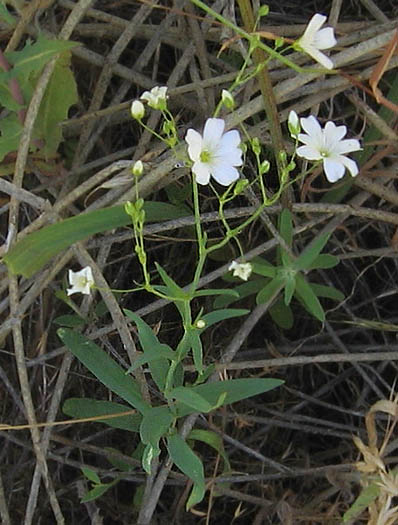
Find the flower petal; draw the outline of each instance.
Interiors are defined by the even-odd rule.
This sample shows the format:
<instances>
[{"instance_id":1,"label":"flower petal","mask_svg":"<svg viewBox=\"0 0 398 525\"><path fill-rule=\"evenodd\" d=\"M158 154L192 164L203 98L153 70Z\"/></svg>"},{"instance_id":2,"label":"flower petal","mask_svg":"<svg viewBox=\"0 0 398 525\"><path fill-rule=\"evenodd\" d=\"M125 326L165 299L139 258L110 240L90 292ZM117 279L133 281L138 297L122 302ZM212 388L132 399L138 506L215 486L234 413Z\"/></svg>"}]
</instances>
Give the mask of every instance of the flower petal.
<instances>
[{"instance_id":1,"label":"flower petal","mask_svg":"<svg viewBox=\"0 0 398 525\"><path fill-rule=\"evenodd\" d=\"M331 59L329 58L323 53L316 48L312 47L307 49L306 48L306 52L317 62L327 69L333 69L334 65Z\"/></svg>"},{"instance_id":2,"label":"flower petal","mask_svg":"<svg viewBox=\"0 0 398 525\"><path fill-rule=\"evenodd\" d=\"M323 163L326 176L329 182L333 183L342 178L345 172L345 168L343 163L334 159L326 158Z\"/></svg>"},{"instance_id":3,"label":"flower petal","mask_svg":"<svg viewBox=\"0 0 398 525\"><path fill-rule=\"evenodd\" d=\"M227 132L222 136L222 137L220 141L220 148L225 148L223 147L232 148L237 148L240 144L241 140L239 132L236 130L232 130Z\"/></svg>"},{"instance_id":4,"label":"flower petal","mask_svg":"<svg viewBox=\"0 0 398 525\"><path fill-rule=\"evenodd\" d=\"M335 153L342 154L361 150L360 142L356 139L348 139L340 141L334 148Z\"/></svg>"},{"instance_id":5,"label":"flower petal","mask_svg":"<svg viewBox=\"0 0 398 525\"><path fill-rule=\"evenodd\" d=\"M304 32L303 37L311 37L311 41L315 34L322 26L326 20L327 17L318 13L316 13L311 19L307 27Z\"/></svg>"},{"instance_id":6,"label":"flower petal","mask_svg":"<svg viewBox=\"0 0 398 525\"><path fill-rule=\"evenodd\" d=\"M337 41L334 35L334 29L330 27L319 30L314 37L313 45L318 49L328 49L336 45Z\"/></svg>"},{"instance_id":7,"label":"flower petal","mask_svg":"<svg viewBox=\"0 0 398 525\"><path fill-rule=\"evenodd\" d=\"M308 145L309 146L300 146L297 150L297 155L304 158L308 160L322 160L323 158L319 150L313 147Z\"/></svg>"},{"instance_id":8,"label":"flower petal","mask_svg":"<svg viewBox=\"0 0 398 525\"><path fill-rule=\"evenodd\" d=\"M354 178L357 174L358 176L359 171L357 163L353 160L347 157L343 156L339 156L340 160Z\"/></svg>"},{"instance_id":9,"label":"flower petal","mask_svg":"<svg viewBox=\"0 0 398 525\"><path fill-rule=\"evenodd\" d=\"M196 130L192 129L188 129L185 139L188 145L188 154L191 160L195 162L199 161L202 148L202 137Z\"/></svg>"},{"instance_id":10,"label":"flower petal","mask_svg":"<svg viewBox=\"0 0 398 525\"><path fill-rule=\"evenodd\" d=\"M207 185L209 183L210 177L210 172L209 165L206 163L200 162L195 162L192 167L192 172L194 173L196 182L199 184L203 185Z\"/></svg>"},{"instance_id":11,"label":"flower petal","mask_svg":"<svg viewBox=\"0 0 398 525\"><path fill-rule=\"evenodd\" d=\"M236 181L239 177L239 173L237 169L228 163L215 163L211 168L211 173L213 177L218 183L222 185L227 186L231 184Z\"/></svg>"},{"instance_id":12,"label":"flower petal","mask_svg":"<svg viewBox=\"0 0 398 525\"><path fill-rule=\"evenodd\" d=\"M310 117L305 118L301 118L300 121L302 127L306 133L312 137L318 141L316 142L322 142L322 136L323 134L322 129L317 119L312 115L308 116ZM300 137L301 133L299 136Z\"/></svg>"},{"instance_id":13,"label":"flower petal","mask_svg":"<svg viewBox=\"0 0 398 525\"><path fill-rule=\"evenodd\" d=\"M324 130L325 142L332 144L336 142L338 142L346 135L347 131L347 130L346 126L342 125L343 126L336 126L333 121L328 121L325 126Z\"/></svg>"},{"instance_id":14,"label":"flower petal","mask_svg":"<svg viewBox=\"0 0 398 525\"><path fill-rule=\"evenodd\" d=\"M211 146L213 149L218 144L221 139L225 127L225 123L223 119L213 118L208 118L205 124L203 135L203 139L204 147Z\"/></svg>"}]
</instances>

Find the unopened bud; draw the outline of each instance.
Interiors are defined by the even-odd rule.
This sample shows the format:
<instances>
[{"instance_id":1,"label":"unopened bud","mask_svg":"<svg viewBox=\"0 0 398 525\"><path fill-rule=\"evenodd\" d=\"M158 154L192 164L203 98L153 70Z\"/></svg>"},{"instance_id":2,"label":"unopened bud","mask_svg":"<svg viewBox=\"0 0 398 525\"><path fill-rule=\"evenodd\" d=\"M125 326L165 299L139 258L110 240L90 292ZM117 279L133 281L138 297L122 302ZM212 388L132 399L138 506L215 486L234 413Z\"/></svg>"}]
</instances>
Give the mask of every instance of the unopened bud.
<instances>
[{"instance_id":1,"label":"unopened bud","mask_svg":"<svg viewBox=\"0 0 398 525\"><path fill-rule=\"evenodd\" d=\"M141 176L143 172L144 166L143 168L143 164L141 160L139 160L135 162L132 169L132 174L137 177Z\"/></svg>"},{"instance_id":2,"label":"unopened bud","mask_svg":"<svg viewBox=\"0 0 398 525\"><path fill-rule=\"evenodd\" d=\"M227 107L229 109L233 109L235 104L234 99L231 93L225 89L223 89L222 92L222 101L226 108Z\"/></svg>"},{"instance_id":3,"label":"unopened bud","mask_svg":"<svg viewBox=\"0 0 398 525\"><path fill-rule=\"evenodd\" d=\"M131 105L131 114L133 118L137 120L141 120L144 117L145 113L145 108L143 104L138 100L134 100Z\"/></svg>"}]
</instances>

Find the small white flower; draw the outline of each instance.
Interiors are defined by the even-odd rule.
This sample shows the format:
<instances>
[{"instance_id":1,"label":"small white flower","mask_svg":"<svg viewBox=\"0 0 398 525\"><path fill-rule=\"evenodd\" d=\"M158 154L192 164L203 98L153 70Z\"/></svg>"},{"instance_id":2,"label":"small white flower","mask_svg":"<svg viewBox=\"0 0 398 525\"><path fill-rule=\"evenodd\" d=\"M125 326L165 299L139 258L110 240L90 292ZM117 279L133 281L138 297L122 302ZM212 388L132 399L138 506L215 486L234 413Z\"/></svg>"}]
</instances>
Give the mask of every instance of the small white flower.
<instances>
[{"instance_id":1,"label":"small white flower","mask_svg":"<svg viewBox=\"0 0 398 525\"><path fill-rule=\"evenodd\" d=\"M233 261L230 265L228 269L233 272L233 276L238 277L245 281L247 281L250 276L252 272L252 265L249 263L238 263L237 261Z\"/></svg>"},{"instance_id":2,"label":"small white flower","mask_svg":"<svg viewBox=\"0 0 398 525\"><path fill-rule=\"evenodd\" d=\"M235 129L224 133L225 123L223 119L213 118L208 118L205 124L203 136L193 129L188 129L185 139L188 145L188 154L193 163L192 170L198 183L204 185L208 184L211 176L221 185L228 186L239 178L239 173L236 167L242 165L242 150L238 147L241 141L239 132Z\"/></svg>"},{"instance_id":3,"label":"small white flower","mask_svg":"<svg viewBox=\"0 0 398 525\"><path fill-rule=\"evenodd\" d=\"M346 168L354 178L358 173L358 167L355 161L345 156L346 153L357 151L361 149L359 141L355 139L348 139L342 140L347 132L346 126L336 126L333 122L328 121L323 130L317 119L313 116L300 119L301 125L306 134L300 133L297 139L305 145L297 148L297 155L311 161L317 161L322 160L325 173L329 182L335 182L343 177Z\"/></svg>"},{"instance_id":4,"label":"small white flower","mask_svg":"<svg viewBox=\"0 0 398 525\"><path fill-rule=\"evenodd\" d=\"M333 69L334 66L332 60L328 58L325 54L320 51L321 50L332 48L336 43L336 41L333 28L328 28L320 29L326 20L326 16L317 13L313 16L301 38L294 43L293 47L298 50L302 50L327 69Z\"/></svg>"},{"instance_id":5,"label":"small white flower","mask_svg":"<svg viewBox=\"0 0 398 525\"><path fill-rule=\"evenodd\" d=\"M166 106L167 92L168 87L164 86L160 87L156 86L150 90L152 91L146 91L141 95L140 99L146 101L147 101L148 105L154 109L162 109Z\"/></svg>"},{"instance_id":6,"label":"small white flower","mask_svg":"<svg viewBox=\"0 0 398 525\"><path fill-rule=\"evenodd\" d=\"M131 114L133 118L137 120L141 120L144 117L145 113L145 108L143 104L138 100L134 100L131 105Z\"/></svg>"},{"instance_id":7,"label":"small white flower","mask_svg":"<svg viewBox=\"0 0 398 525\"><path fill-rule=\"evenodd\" d=\"M290 134L293 138L297 138L297 137L301 130L301 128L298 115L297 114L294 110L291 110L288 117L288 126Z\"/></svg>"},{"instance_id":8,"label":"small white flower","mask_svg":"<svg viewBox=\"0 0 398 525\"><path fill-rule=\"evenodd\" d=\"M92 267L88 266L77 272L69 270L68 277L69 283L71 287L67 289L67 294L68 296L75 293L90 294L90 288L94 285L94 281L91 268Z\"/></svg>"},{"instance_id":9,"label":"small white flower","mask_svg":"<svg viewBox=\"0 0 398 525\"><path fill-rule=\"evenodd\" d=\"M198 329L202 329L206 327L206 323L203 319L199 319L196 323L196 328Z\"/></svg>"}]
</instances>

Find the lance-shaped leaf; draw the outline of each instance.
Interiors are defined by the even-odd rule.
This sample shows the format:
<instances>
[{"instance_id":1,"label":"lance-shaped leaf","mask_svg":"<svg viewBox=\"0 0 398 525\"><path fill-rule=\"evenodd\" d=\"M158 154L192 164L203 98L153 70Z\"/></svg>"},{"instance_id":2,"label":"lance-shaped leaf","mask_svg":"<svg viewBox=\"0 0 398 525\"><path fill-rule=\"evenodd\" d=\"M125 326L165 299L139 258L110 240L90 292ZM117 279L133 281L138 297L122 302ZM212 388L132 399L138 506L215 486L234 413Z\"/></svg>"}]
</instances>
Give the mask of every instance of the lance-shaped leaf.
<instances>
[{"instance_id":1,"label":"lance-shaped leaf","mask_svg":"<svg viewBox=\"0 0 398 525\"><path fill-rule=\"evenodd\" d=\"M131 407L117 403L106 401L82 398L71 398L66 400L62 408L63 412L68 416L80 419L83 418L99 418L95 420L111 427L134 432L138 432L142 417L140 414L130 414L118 417L106 418L101 419L101 416L115 415L131 411Z\"/></svg>"},{"instance_id":2,"label":"lance-shaped leaf","mask_svg":"<svg viewBox=\"0 0 398 525\"><path fill-rule=\"evenodd\" d=\"M326 244L331 234L324 234L318 236L309 244L306 247L301 253L300 255L293 264L293 267L297 270L305 270L309 269L320 253Z\"/></svg>"},{"instance_id":3,"label":"lance-shaped leaf","mask_svg":"<svg viewBox=\"0 0 398 525\"><path fill-rule=\"evenodd\" d=\"M81 334L65 328L61 328L56 332L62 341L77 358L107 387L113 392L118 395L143 414L148 410L149 406L147 402L143 400L140 390L136 382L131 376L127 376L122 368L99 347L92 341Z\"/></svg>"},{"instance_id":4,"label":"lance-shaped leaf","mask_svg":"<svg viewBox=\"0 0 398 525\"><path fill-rule=\"evenodd\" d=\"M75 79L70 67L70 62L71 52L66 52L61 55L57 61L52 75L46 89L39 111L35 126L35 135L44 139L45 143L44 150L44 155L49 156L54 155L57 151L60 143L63 139L60 123L67 118L70 107L78 102L78 94Z\"/></svg>"},{"instance_id":5,"label":"lance-shaped leaf","mask_svg":"<svg viewBox=\"0 0 398 525\"><path fill-rule=\"evenodd\" d=\"M187 510L202 500L205 493L205 482L203 465L201 461L188 445L177 433L168 437L167 441L167 445L170 456L173 461L180 470L193 481L193 488L186 505Z\"/></svg>"},{"instance_id":6,"label":"lance-shaped leaf","mask_svg":"<svg viewBox=\"0 0 398 525\"><path fill-rule=\"evenodd\" d=\"M56 255L76 242L84 240L95 234L131 224L131 217L123 210L125 206L121 205L81 214L45 227L28 235L16 243L3 259L12 273L30 277L38 271ZM180 209L167 203L151 202L145 202L144 208L148 222L171 219L181 217L184 212Z\"/></svg>"}]
</instances>

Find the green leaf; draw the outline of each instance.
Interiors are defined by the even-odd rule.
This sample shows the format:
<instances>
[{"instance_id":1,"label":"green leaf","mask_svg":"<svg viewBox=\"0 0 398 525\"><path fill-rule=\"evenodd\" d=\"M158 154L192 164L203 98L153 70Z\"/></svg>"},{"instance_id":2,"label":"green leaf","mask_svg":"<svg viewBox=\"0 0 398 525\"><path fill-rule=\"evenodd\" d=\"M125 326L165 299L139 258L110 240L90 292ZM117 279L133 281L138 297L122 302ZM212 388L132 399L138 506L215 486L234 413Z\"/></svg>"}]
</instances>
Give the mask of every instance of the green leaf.
<instances>
[{"instance_id":1,"label":"green leaf","mask_svg":"<svg viewBox=\"0 0 398 525\"><path fill-rule=\"evenodd\" d=\"M330 236L330 233L324 234L317 237L309 244L306 247L301 253L299 257L294 261L293 266L296 270L305 270L309 269L322 250L326 244Z\"/></svg>"},{"instance_id":2,"label":"green leaf","mask_svg":"<svg viewBox=\"0 0 398 525\"><path fill-rule=\"evenodd\" d=\"M257 304L262 304L267 302L280 290L284 287L284 280L282 277L278 276L263 287L256 296L256 300Z\"/></svg>"},{"instance_id":3,"label":"green leaf","mask_svg":"<svg viewBox=\"0 0 398 525\"><path fill-rule=\"evenodd\" d=\"M160 406L158 407L153 407L144 414L140 428L140 433L141 439L144 444L150 444L157 449L160 438L167 433L175 418L168 407L169 406Z\"/></svg>"},{"instance_id":4,"label":"green leaf","mask_svg":"<svg viewBox=\"0 0 398 525\"><path fill-rule=\"evenodd\" d=\"M298 273L296 276L296 293L302 301L305 306L310 313L316 318L322 322L325 320L325 314L323 309L317 297L311 287L302 275Z\"/></svg>"},{"instance_id":5,"label":"green leaf","mask_svg":"<svg viewBox=\"0 0 398 525\"><path fill-rule=\"evenodd\" d=\"M343 293L333 287L326 286L314 283L309 283L310 286L314 292L316 296L320 297L329 298L338 301L343 301L345 297Z\"/></svg>"},{"instance_id":6,"label":"green leaf","mask_svg":"<svg viewBox=\"0 0 398 525\"><path fill-rule=\"evenodd\" d=\"M69 108L78 102L78 94L75 79L70 67L70 61L71 53L67 52L62 54L57 61L52 75L45 92L39 111L35 126L35 131L38 132L38 137L45 140L44 152L46 156L52 156L57 152L59 145L63 139L62 134L62 129L59 124L68 117Z\"/></svg>"},{"instance_id":7,"label":"green leaf","mask_svg":"<svg viewBox=\"0 0 398 525\"><path fill-rule=\"evenodd\" d=\"M374 482L368 486L363 489L357 498L348 510L344 513L343 518L343 523L350 521L358 516L372 504L376 499L379 496L381 488L378 483Z\"/></svg>"},{"instance_id":8,"label":"green leaf","mask_svg":"<svg viewBox=\"0 0 398 525\"><path fill-rule=\"evenodd\" d=\"M159 456L160 454L160 450L158 446L155 447L148 443L145 447L145 448L142 455L142 464L144 471L148 473L149 474L151 474L151 468L152 462L154 458Z\"/></svg>"},{"instance_id":9,"label":"green leaf","mask_svg":"<svg viewBox=\"0 0 398 525\"><path fill-rule=\"evenodd\" d=\"M190 345L192 349L193 358L195 367L198 372L202 374L203 368L203 350L202 343L200 337L200 332L196 329L192 329L187 331L187 337Z\"/></svg>"},{"instance_id":10,"label":"green leaf","mask_svg":"<svg viewBox=\"0 0 398 525\"><path fill-rule=\"evenodd\" d=\"M164 390L168 369L169 368L167 360L173 361L176 358L175 353L168 345L160 343L158 339L155 335L151 327L132 311L125 309L124 312L137 326L140 343L145 355L139 357L128 370L128 374L144 364L148 363L150 370L152 376L160 390Z\"/></svg>"},{"instance_id":11,"label":"green leaf","mask_svg":"<svg viewBox=\"0 0 398 525\"><path fill-rule=\"evenodd\" d=\"M244 309L220 309L209 313L202 316L201 319L205 322L206 326L202 331L206 330L206 329L215 324L223 320L242 316L250 313L250 310Z\"/></svg>"},{"instance_id":12,"label":"green leaf","mask_svg":"<svg viewBox=\"0 0 398 525\"><path fill-rule=\"evenodd\" d=\"M285 279L284 281L285 285L284 294L284 302L287 307L290 303L295 290L296 284L296 282L295 275L291 274L292 273L288 273L285 275Z\"/></svg>"},{"instance_id":13,"label":"green leaf","mask_svg":"<svg viewBox=\"0 0 398 525\"><path fill-rule=\"evenodd\" d=\"M2 20L8 25L12 28L14 28L15 27L17 23L15 18L9 13L4 1L5 0L1 0L0 5L0 19Z\"/></svg>"},{"instance_id":14,"label":"green leaf","mask_svg":"<svg viewBox=\"0 0 398 525\"><path fill-rule=\"evenodd\" d=\"M125 375L124 370L99 347L92 341L81 334L66 328L59 328L57 333L61 340L78 359L107 387L142 413L144 413L149 409L149 405L143 399L139 387L133 378Z\"/></svg>"},{"instance_id":15,"label":"green leaf","mask_svg":"<svg viewBox=\"0 0 398 525\"><path fill-rule=\"evenodd\" d=\"M69 398L64 404L62 409L65 414L71 417L80 419L85 418L97 417L127 412L132 407L113 402L83 398ZM99 419L95 420L110 427L125 430L132 432L138 432L142 417L140 414L132 414L119 417Z\"/></svg>"},{"instance_id":16,"label":"green leaf","mask_svg":"<svg viewBox=\"0 0 398 525\"><path fill-rule=\"evenodd\" d=\"M13 152L18 150L20 139L22 133L23 127L17 118L16 114L11 114L0 120L0 163L8 153Z\"/></svg>"},{"instance_id":17,"label":"green leaf","mask_svg":"<svg viewBox=\"0 0 398 525\"><path fill-rule=\"evenodd\" d=\"M285 304L284 299L280 298L270 307L269 312L270 316L276 324L282 328L287 330L292 328L294 323L293 313L290 307Z\"/></svg>"},{"instance_id":18,"label":"green leaf","mask_svg":"<svg viewBox=\"0 0 398 525\"><path fill-rule=\"evenodd\" d=\"M92 489L83 497L80 499L81 503L92 501L100 497L101 496L114 485L117 481L116 479L115 481L107 484L103 484L97 485Z\"/></svg>"},{"instance_id":19,"label":"green leaf","mask_svg":"<svg viewBox=\"0 0 398 525\"><path fill-rule=\"evenodd\" d=\"M234 290L228 289L207 289L203 290L199 290L195 292L194 296L197 297L209 296L220 295L225 295L230 296L234 298L239 298L239 294Z\"/></svg>"},{"instance_id":20,"label":"green leaf","mask_svg":"<svg viewBox=\"0 0 398 525\"><path fill-rule=\"evenodd\" d=\"M187 439L190 440L197 440L205 443L217 451L217 453L223 458L224 466L223 473L231 471L231 468L228 457L225 452L222 437L212 431L199 429L193 429L190 433Z\"/></svg>"},{"instance_id":21,"label":"green leaf","mask_svg":"<svg viewBox=\"0 0 398 525\"><path fill-rule=\"evenodd\" d=\"M102 482L101 481L97 473L91 469L87 467L81 467L81 469L85 477L89 480L96 484L100 484Z\"/></svg>"},{"instance_id":22,"label":"green leaf","mask_svg":"<svg viewBox=\"0 0 398 525\"><path fill-rule=\"evenodd\" d=\"M173 298L182 300L186 300L188 296L184 290L179 286L175 282L165 271L159 263L155 263L156 268L162 280L168 289L169 293Z\"/></svg>"},{"instance_id":23,"label":"green leaf","mask_svg":"<svg viewBox=\"0 0 398 525\"><path fill-rule=\"evenodd\" d=\"M63 315L56 318L53 321L54 324L61 326L72 328L80 327L85 325L87 321L81 317L75 314L76 315Z\"/></svg>"},{"instance_id":24,"label":"green leaf","mask_svg":"<svg viewBox=\"0 0 398 525\"><path fill-rule=\"evenodd\" d=\"M264 260L259 259L261 258L257 258L251 263L252 265L252 272L255 274L261 275L265 277L273 278L276 276L277 268L271 264Z\"/></svg>"},{"instance_id":25,"label":"green leaf","mask_svg":"<svg viewBox=\"0 0 398 525\"><path fill-rule=\"evenodd\" d=\"M330 254L321 254L316 257L316 258L311 265L307 268L308 270L319 269L325 269L332 268L339 264L340 260L339 258Z\"/></svg>"},{"instance_id":26,"label":"green leaf","mask_svg":"<svg viewBox=\"0 0 398 525\"><path fill-rule=\"evenodd\" d=\"M55 256L75 243L86 239L95 234L131 224L131 220L124 210L124 206L120 205L90 212L66 219L58 223L47 226L40 230L29 234L16 244L5 256L3 260L14 274L20 274L27 278L32 276ZM180 216L175 207L167 203L145 202L144 208L148 222L158 220L161 213L163 220L171 219ZM19 142L19 134L15 140L16 147L11 150L17 149ZM0 131L1 125L7 118L0 122ZM1 138L0 140L0 158L1 154Z\"/></svg>"},{"instance_id":27,"label":"green leaf","mask_svg":"<svg viewBox=\"0 0 398 525\"><path fill-rule=\"evenodd\" d=\"M5 53L6 58L13 66L10 72L11 77L18 76L27 78L32 72L38 72L55 56L60 53L70 50L75 47L81 45L80 43L76 42L61 40L50 40L40 35L35 43L27 42L22 50Z\"/></svg>"},{"instance_id":28,"label":"green leaf","mask_svg":"<svg viewBox=\"0 0 398 525\"><path fill-rule=\"evenodd\" d=\"M214 308L220 308L228 306L232 303L238 300L249 296L253 294L258 292L259 289L263 288L265 284L270 281L267 279L256 279L243 283L235 288L239 295L237 299L232 298L229 296L222 296L216 298L213 304Z\"/></svg>"},{"instance_id":29,"label":"green leaf","mask_svg":"<svg viewBox=\"0 0 398 525\"><path fill-rule=\"evenodd\" d=\"M285 383L282 380L269 378L244 378L208 383L191 387L192 390L207 400L210 405L217 406L222 395L227 394L221 405L231 404L249 397L264 393L277 387ZM182 417L194 412L190 407L181 403L177 402L178 417Z\"/></svg>"},{"instance_id":30,"label":"green leaf","mask_svg":"<svg viewBox=\"0 0 398 525\"><path fill-rule=\"evenodd\" d=\"M282 212L279 218L279 229L281 236L285 241L287 245L291 248L292 246L293 234L292 215L290 211L285 208ZM292 260L289 254L279 245L278 247L278 251L280 255L281 262L284 267L290 266L292 264Z\"/></svg>"},{"instance_id":31,"label":"green leaf","mask_svg":"<svg viewBox=\"0 0 398 525\"><path fill-rule=\"evenodd\" d=\"M194 409L198 412L203 412L207 413L213 410L214 406L209 403L205 398L195 391L193 387L186 387L182 386L173 389L169 392L168 396L169 400L173 398L182 403Z\"/></svg>"},{"instance_id":32,"label":"green leaf","mask_svg":"<svg viewBox=\"0 0 398 525\"><path fill-rule=\"evenodd\" d=\"M182 472L193 481L193 488L185 508L188 510L203 499L205 492L205 482L203 465L201 461L182 438L177 434L168 437L167 442L168 449L171 459Z\"/></svg>"},{"instance_id":33,"label":"green leaf","mask_svg":"<svg viewBox=\"0 0 398 525\"><path fill-rule=\"evenodd\" d=\"M24 107L16 101L11 93L9 76L5 72L0 72L0 105L5 108L15 112Z\"/></svg>"}]
</instances>

